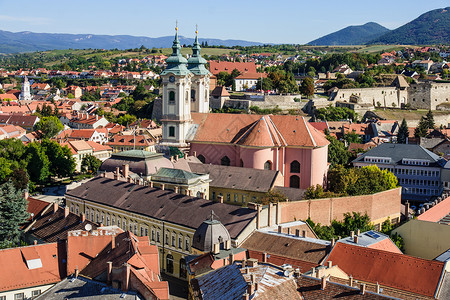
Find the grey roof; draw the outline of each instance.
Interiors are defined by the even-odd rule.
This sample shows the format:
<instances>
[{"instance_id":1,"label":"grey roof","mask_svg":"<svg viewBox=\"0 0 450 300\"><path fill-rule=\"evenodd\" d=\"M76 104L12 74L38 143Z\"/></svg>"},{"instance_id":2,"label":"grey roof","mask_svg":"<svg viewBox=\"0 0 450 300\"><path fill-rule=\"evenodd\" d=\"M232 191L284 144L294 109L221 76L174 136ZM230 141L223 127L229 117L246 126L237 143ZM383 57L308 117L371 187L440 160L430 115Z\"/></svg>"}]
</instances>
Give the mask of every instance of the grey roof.
<instances>
[{"instance_id":1,"label":"grey roof","mask_svg":"<svg viewBox=\"0 0 450 300\"><path fill-rule=\"evenodd\" d=\"M162 179L162 178L173 179L179 179L188 181L188 180L192 179L196 179L202 175L197 174L187 171L179 169L174 169L168 168L162 167L164 168L160 168L154 176L156 176Z\"/></svg>"},{"instance_id":2,"label":"grey roof","mask_svg":"<svg viewBox=\"0 0 450 300\"><path fill-rule=\"evenodd\" d=\"M189 163L192 172L199 173L209 174L211 179L210 186L224 188L260 192L266 192L270 191L274 184L279 172L274 170L263 170L230 166L226 166L207 164L203 164Z\"/></svg>"},{"instance_id":3,"label":"grey roof","mask_svg":"<svg viewBox=\"0 0 450 300\"><path fill-rule=\"evenodd\" d=\"M273 189L273 191L278 192L284 195L290 201L296 201L303 200L306 190L302 189L292 188L288 187L276 186Z\"/></svg>"},{"instance_id":4,"label":"grey roof","mask_svg":"<svg viewBox=\"0 0 450 300\"><path fill-rule=\"evenodd\" d=\"M450 259L450 249L447 250L435 258L434 260L441 261L449 261Z\"/></svg>"},{"instance_id":5,"label":"grey roof","mask_svg":"<svg viewBox=\"0 0 450 300\"><path fill-rule=\"evenodd\" d=\"M450 272L445 272L441 282L441 287L437 296L438 299L450 299Z\"/></svg>"},{"instance_id":6,"label":"grey roof","mask_svg":"<svg viewBox=\"0 0 450 300\"><path fill-rule=\"evenodd\" d=\"M110 156L115 157L126 158L145 159L155 159L159 158L164 155L160 153L156 153L143 150L127 150L129 151L125 151L114 153Z\"/></svg>"},{"instance_id":7,"label":"grey roof","mask_svg":"<svg viewBox=\"0 0 450 300\"><path fill-rule=\"evenodd\" d=\"M35 299L49 300L72 299L106 300L113 299L144 299L135 292L131 291L125 292L115 289L103 283L97 282L80 276L77 278L67 278L54 286L36 298Z\"/></svg>"},{"instance_id":8,"label":"grey roof","mask_svg":"<svg viewBox=\"0 0 450 300\"><path fill-rule=\"evenodd\" d=\"M364 158L368 156L371 157L384 157L391 158L392 162L391 164L399 165L402 164L402 159L406 158L409 159L418 159L429 160L430 162L429 166L441 167L447 162L443 158L439 156L419 145L411 144L401 144L383 143L365 153L354 160L353 159L353 163L364 162Z\"/></svg>"},{"instance_id":9,"label":"grey roof","mask_svg":"<svg viewBox=\"0 0 450 300\"><path fill-rule=\"evenodd\" d=\"M203 222L197 229L194 234L193 239L192 246L197 249L203 252L212 252L214 249L214 244L220 244L231 239L230 235L225 226L219 221L213 219L213 213L211 213L211 219L203 221Z\"/></svg>"},{"instance_id":10,"label":"grey roof","mask_svg":"<svg viewBox=\"0 0 450 300\"><path fill-rule=\"evenodd\" d=\"M126 151L112 154L112 156L104 161L99 169L100 171L113 172L116 170L116 167L122 168L123 164L128 164L130 171L137 174L141 174L145 176L156 173L158 169L163 167L168 168L173 168L173 163L168 159L159 153L154 153L141 150L129 150L131 151Z\"/></svg>"},{"instance_id":11,"label":"grey roof","mask_svg":"<svg viewBox=\"0 0 450 300\"><path fill-rule=\"evenodd\" d=\"M338 242L366 247L370 246L389 238L387 235L371 230L366 232L359 234L358 237L358 243L356 244L351 236L340 239Z\"/></svg>"},{"instance_id":12,"label":"grey roof","mask_svg":"<svg viewBox=\"0 0 450 300\"><path fill-rule=\"evenodd\" d=\"M242 231L256 216L256 211L251 209L212 201L175 193L169 190L162 190L158 188L153 188L101 177L97 177L66 193L66 196L71 196L83 200L102 204L138 214L184 226L189 228L196 229L210 216L212 211L225 226L229 232L232 238L236 238Z\"/></svg>"}]
</instances>

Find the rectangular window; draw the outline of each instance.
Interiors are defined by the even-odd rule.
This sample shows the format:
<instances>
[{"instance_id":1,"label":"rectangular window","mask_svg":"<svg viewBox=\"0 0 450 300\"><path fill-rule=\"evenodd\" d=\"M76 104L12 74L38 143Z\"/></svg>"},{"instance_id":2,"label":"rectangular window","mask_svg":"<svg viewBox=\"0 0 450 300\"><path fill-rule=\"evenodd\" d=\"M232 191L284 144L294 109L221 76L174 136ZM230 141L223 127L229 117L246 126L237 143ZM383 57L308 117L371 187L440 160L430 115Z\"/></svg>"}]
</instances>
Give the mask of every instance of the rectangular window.
<instances>
[{"instance_id":1,"label":"rectangular window","mask_svg":"<svg viewBox=\"0 0 450 300\"><path fill-rule=\"evenodd\" d=\"M159 244L160 242L160 233L158 230L156 233L156 240Z\"/></svg>"},{"instance_id":2,"label":"rectangular window","mask_svg":"<svg viewBox=\"0 0 450 300\"><path fill-rule=\"evenodd\" d=\"M189 237L186 237L185 244L185 251L190 251Z\"/></svg>"},{"instance_id":3,"label":"rectangular window","mask_svg":"<svg viewBox=\"0 0 450 300\"><path fill-rule=\"evenodd\" d=\"M169 235L166 231L165 236L165 244L168 245L169 245Z\"/></svg>"},{"instance_id":4,"label":"rectangular window","mask_svg":"<svg viewBox=\"0 0 450 300\"><path fill-rule=\"evenodd\" d=\"M144 236L144 229L142 226L140 229L140 235L143 236Z\"/></svg>"},{"instance_id":5,"label":"rectangular window","mask_svg":"<svg viewBox=\"0 0 450 300\"><path fill-rule=\"evenodd\" d=\"M214 192L212 192L212 200L215 200L216 198L216 193Z\"/></svg>"},{"instance_id":6,"label":"rectangular window","mask_svg":"<svg viewBox=\"0 0 450 300\"><path fill-rule=\"evenodd\" d=\"M174 126L170 126L169 129L169 137L175 137L175 128Z\"/></svg>"},{"instance_id":7,"label":"rectangular window","mask_svg":"<svg viewBox=\"0 0 450 300\"><path fill-rule=\"evenodd\" d=\"M41 294L41 290L33 290L32 293L32 297L36 297L40 295Z\"/></svg>"},{"instance_id":8,"label":"rectangular window","mask_svg":"<svg viewBox=\"0 0 450 300\"><path fill-rule=\"evenodd\" d=\"M148 236L149 232L148 228L145 228L145 236Z\"/></svg>"},{"instance_id":9,"label":"rectangular window","mask_svg":"<svg viewBox=\"0 0 450 300\"><path fill-rule=\"evenodd\" d=\"M14 300L23 300L24 298L24 293L18 293L14 295Z\"/></svg>"},{"instance_id":10,"label":"rectangular window","mask_svg":"<svg viewBox=\"0 0 450 300\"><path fill-rule=\"evenodd\" d=\"M172 246L175 247L176 247L176 240L175 235L172 235Z\"/></svg>"},{"instance_id":11,"label":"rectangular window","mask_svg":"<svg viewBox=\"0 0 450 300\"><path fill-rule=\"evenodd\" d=\"M236 203L238 200L238 194L234 194L234 202Z\"/></svg>"},{"instance_id":12,"label":"rectangular window","mask_svg":"<svg viewBox=\"0 0 450 300\"><path fill-rule=\"evenodd\" d=\"M230 202L231 198L231 195L229 194L227 194L227 202Z\"/></svg>"},{"instance_id":13,"label":"rectangular window","mask_svg":"<svg viewBox=\"0 0 450 300\"><path fill-rule=\"evenodd\" d=\"M183 245L182 240L182 236L179 236L178 243L178 248L182 249L182 243Z\"/></svg>"}]
</instances>

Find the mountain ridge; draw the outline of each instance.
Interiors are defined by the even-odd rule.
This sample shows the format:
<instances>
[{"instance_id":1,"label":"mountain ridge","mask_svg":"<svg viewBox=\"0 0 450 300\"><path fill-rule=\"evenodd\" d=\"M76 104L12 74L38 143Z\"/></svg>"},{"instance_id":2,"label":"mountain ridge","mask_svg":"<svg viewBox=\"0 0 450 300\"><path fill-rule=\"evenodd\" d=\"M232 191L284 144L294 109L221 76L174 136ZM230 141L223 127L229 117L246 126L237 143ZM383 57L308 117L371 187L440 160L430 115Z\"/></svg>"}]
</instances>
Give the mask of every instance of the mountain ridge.
<instances>
[{"instance_id":1,"label":"mountain ridge","mask_svg":"<svg viewBox=\"0 0 450 300\"><path fill-rule=\"evenodd\" d=\"M373 22L369 22L362 25L356 25L348 26L340 30L331 33L314 40L308 43L308 45L319 46L325 46L348 45L358 45L365 44L370 41L384 34L390 30L377 23Z\"/></svg>"},{"instance_id":2,"label":"mountain ridge","mask_svg":"<svg viewBox=\"0 0 450 300\"><path fill-rule=\"evenodd\" d=\"M172 46L174 36L164 36L155 38L143 36L121 35L106 35L84 34L52 33L38 33L27 31L15 32L0 30L0 39L2 42L0 45L0 53L9 53L38 51L68 49L86 49L90 48L95 49L124 49L137 48L143 45L148 48L168 48ZM226 40L209 38L199 38L199 42L207 42L208 45L225 46L229 47L234 46L246 46L263 45L264 43L241 40L234 40L230 39ZM179 36L180 44L193 44L194 38Z\"/></svg>"}]
</instances>

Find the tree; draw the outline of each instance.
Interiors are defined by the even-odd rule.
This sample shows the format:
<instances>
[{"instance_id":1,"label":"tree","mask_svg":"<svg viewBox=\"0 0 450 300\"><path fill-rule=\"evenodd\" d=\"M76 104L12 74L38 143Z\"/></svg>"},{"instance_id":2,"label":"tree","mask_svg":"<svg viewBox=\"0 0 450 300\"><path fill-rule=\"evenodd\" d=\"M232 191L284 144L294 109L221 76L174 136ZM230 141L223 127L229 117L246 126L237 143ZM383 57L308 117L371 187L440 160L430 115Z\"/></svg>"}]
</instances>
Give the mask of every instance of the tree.
<instances>
[{"instance_id":1,"label":"tree","mask_svg":"<svg viewBox=\"0 0 450 300\"><path fill-rule=\"evenodd\" d=\"M45 138L51 138L53 137L62 130L64 129L64 127L60 120L55 116L52 116L48 117L43 117L36 125L36 130L41 130Z\"/></svg>"},{"instance_id":2,"label":"tree","mask_svg":"<svg viewBox=\"0 0 450 300\"><path fill-rule=\"evenodd\" d=\"M6 182L0 186L0 247L10 247L18 244L21 232L19 226L26 221L29 216L27 212L27 200L24 198L21 190L16 189L12 182Z\"/></svg>"},{"instance_id":3,"label":"tree","mask_svg":"<svg viewBox=\"0 0 450 300\"><path fill-rule=\"evenodd\" d=\"M415 128L414 135L417 138L421 137L425 137L427 135L428 129L428 123L425 117L423 116L422 116L417 127Z\"/></svg>"},{"instance_id":4,"label":"tree","mask_svg":"<svg viewBox=\"0 0 450 300\"><path fill-rule=\"evenodd\" d=\"M344 213L344 220L340 222L334 221L332 222L332 226L335 230L335 234L339 236L349 236L352 231L356 232L359 229L362 233L373 229L375 227L371 223L370 218L366 212L363 216L360 212L354 212L350 213Z\"/></svg>"},{"instance_id":5,"label":"tree","mask_svg":"<svg viewBox=\"0 0 450 300\"><path fill-rule=\"evenodd\" d=\"M311 97L313 94L314 96L314 82L312 78L310 77L306 77L302 82L300 88L300 92L308 97Z\"/></svg>"},{"instance_id":6,"label":"tree","mask_svg":"<svg viewBox=\"0 0 450 300\"><path fill-rule=\"evenodd\" d=\"M326 136L327 140L331 143L328 146L328 161L332 167L339 164L344 165L346 165L350 156L349 152L343 143L337 140L334 136L328 135Z\"/></svg>"},{"instance_id":7,"label":"tree","mask_svg":"<svg viewBox=\"0 0 450 300\"><path fill-rule=\"evenodd\" d=\"M285 195L278 191L274 191L272 190L268 192L261 198L256 200L256 203L260 203L261 204L266 205L270 203L286 202L287 201L287 197Z\"/></svg>"},{"instance_id":8,"label":"tree","mask_svg":"<svg viewBox=\"0 0 450 300\"><path fill-rule=\"evenodd\" d=\"M28 164L27 169L31 181L39 183L46 181L50 175L50 171L49 169L50 163L40 143L33 142L27 145L26 155Z\"/></svg>"},{"instance_id":9,"label":"tree","mask_svg":"<svg viewBox=\"0 0 450 300\"><path fill-rule=\"evenodd\" d=\"M0 182L3 182L12 172L11 166L11 162L4 158L5 157L0 157Z\"/></svg>"},{"instance_id":10,"label":"tree","mask_svg":"<svg viewBox=\"0 0 450 300\"><path fill-rule=\"evenodd\" d=\"M406 144L408 136L409 136L409 132L405 118L404 117L399 128L397 136L397 143Z\"/></svg>"},{"instance_id":11,"label":"tree","mask_svg":"<svg viewBox=\"0 0 450 300\"><path fill-rule=\"evenodd\" d=\"M435 125L434 117L432 112L433 111L429 110L426 115L426 124L429 130L430 129L434 129Z\"/></svg>"},{"instance_id":12,"label":"tree","mask_svg":"<svg viewBox=\"0 0 450 300\"><path fill-rule=\"evenodd\" d=\"M261 79L260 77L257 81L256 86L257 89L261 89L265 91L273 90L274 88L274 86L272 80L269 78L262 78L262 85L261 83Z\"/></svg>"},{"instance_id":13,"label":"tree","mask_svg":"<svg viewBox=\"0 0 450 300\"><path fill-rule=\"evenodd\" d=\"M72 93L69 93L67 96L67 98L72 99L76 98L75 97Z\"/></svg>"},{"instance_id":14,"label":"tree","mask_svg":"<svg viewBox=\"0 0 450 300\"><path fill-rule=\"evenodd\" d=\"M92 155L88 155L84 157L81 164L81 168L82 172L92 174L96 174L101 165L102 162L99 159Z\"/></svg>"},{"instance_id":15,"label":"tree","mask_svg":"<svg viewBox=\"0 0 450 300\"><path fill-rule=\"evenodd\" d=\"M343 139L346 141L347 145L351 143L362 143L362 139L357 133L353 132L349 132L343 135Z\"/></svg>"},{"instance_id":16,"label":"tree","mask_svg":"<svg viewBox=\"0 0 450 300\"><path fill-rule=\"evenodd\" d=\"M70 150L67 146L61 147L62 146L55 141L51 141L45 138L41 144L43 148L45 153L49 160L49 169L51 176L63 176L61 177L72 175L75 170L75 161Z\"/></svg>"}]
</instances>

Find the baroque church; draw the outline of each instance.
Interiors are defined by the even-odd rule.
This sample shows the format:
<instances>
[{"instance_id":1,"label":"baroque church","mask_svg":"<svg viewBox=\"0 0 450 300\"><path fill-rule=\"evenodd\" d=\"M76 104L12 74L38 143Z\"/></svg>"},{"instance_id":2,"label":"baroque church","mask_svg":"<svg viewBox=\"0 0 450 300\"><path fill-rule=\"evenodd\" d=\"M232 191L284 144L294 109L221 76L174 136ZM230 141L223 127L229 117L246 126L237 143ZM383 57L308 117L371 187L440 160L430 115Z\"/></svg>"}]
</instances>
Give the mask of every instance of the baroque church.
<instances>
[{"instance_id":1,"label":"baroque church","mask_svg":"<svg viewBox=\"0 0 450 300\"><path fill-rule=\"evenodd\" d=\"M201 57L197 33L195 39L192 56L187 60L181 54L177 28L172 48L174 52L166 59L167 67L161 74L162 82L162 118L163 136L161 147L177 147L185 150L189 149L190 155L196 156L202 163L250 168L271 170L281 173L284 179L284 186L293 188L306 189L313 185L322 185L326 182L328 146L328 142L323 133L315 129L302 116L284 115L268 115L209 113L209 86L211 73L205 67L207 61Z\"/></svg>"}]
</instances>

